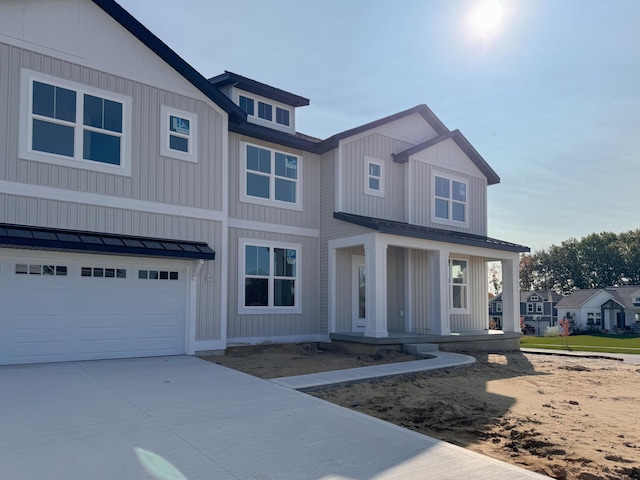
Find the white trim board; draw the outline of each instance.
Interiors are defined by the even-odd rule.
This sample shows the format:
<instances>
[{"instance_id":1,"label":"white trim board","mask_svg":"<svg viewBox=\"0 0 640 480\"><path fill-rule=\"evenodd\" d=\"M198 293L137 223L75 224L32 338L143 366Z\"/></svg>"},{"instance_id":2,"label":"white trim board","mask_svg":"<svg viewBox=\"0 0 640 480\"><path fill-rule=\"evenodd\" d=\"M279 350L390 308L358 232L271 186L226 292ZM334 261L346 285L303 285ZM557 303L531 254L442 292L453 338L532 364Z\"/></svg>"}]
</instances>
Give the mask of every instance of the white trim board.
<instances>
[{"instance_id":1,"label":"white trim board","mask_svg":"<svg viewBox=\"0 0 640 480\"><path fill-rule=\"evenodd\" d=\"M269 223L240 219L229 219L228 224L229 228L233 228L250 230L254 230L273 233L278 233L316 238L320 238L320 232L318 229L314 229Z\"/></svg>"}]
</instances>

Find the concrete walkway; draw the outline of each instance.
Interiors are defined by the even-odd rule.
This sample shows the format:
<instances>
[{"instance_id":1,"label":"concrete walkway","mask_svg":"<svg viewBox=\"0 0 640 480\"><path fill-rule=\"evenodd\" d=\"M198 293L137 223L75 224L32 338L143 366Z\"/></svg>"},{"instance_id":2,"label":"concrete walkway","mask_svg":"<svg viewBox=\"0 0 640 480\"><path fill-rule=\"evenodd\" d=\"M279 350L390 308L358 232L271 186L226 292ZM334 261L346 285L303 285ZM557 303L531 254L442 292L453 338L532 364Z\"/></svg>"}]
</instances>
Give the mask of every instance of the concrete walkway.
<instances>
[{"instance_id":1,"label":"concrete walkway","mask_svg":"<svg viewBox=\"0 0 640 480\"><path fill-rule=\"evenodd\" d=\"M527 353L568 356L577 357L599 358L622 361L632 364L640 364L640 354L625 354L602 352L575 351L573 350L561 350L537 348L521 348L522 352Z\"/></svg>"},{"instance_id":2,"label":"concrete walkway","mask_svg":"<svg viewBox=\"0 0 640 480\"><path fill-rule=\"evenodd\" d=\"M169 357L0 367L0 475L3 480L48 479L59 480L145 480L162 479L187 480L270 479L276 480L337 479L476 479L507 480L545 477L338 406L266 380L262 380L194 357Z\"/></svg>"}]
</instances>

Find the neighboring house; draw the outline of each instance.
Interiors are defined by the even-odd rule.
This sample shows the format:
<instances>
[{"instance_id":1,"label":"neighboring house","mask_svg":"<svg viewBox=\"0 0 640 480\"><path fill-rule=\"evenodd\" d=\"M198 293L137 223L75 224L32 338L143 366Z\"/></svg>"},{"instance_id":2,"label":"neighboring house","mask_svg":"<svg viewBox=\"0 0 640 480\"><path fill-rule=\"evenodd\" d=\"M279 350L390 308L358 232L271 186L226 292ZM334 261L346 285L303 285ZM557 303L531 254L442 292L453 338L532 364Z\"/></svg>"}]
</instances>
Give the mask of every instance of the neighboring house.
<instances>
[{"instance_id":1,"label":"neighboring house","mask_svg":"<svg viewBox=\"0 0 640 480\"><path fill-rule=\"evenodd\" d=\"M518 332L518 255L529 248L487 237L487 187L500 179L459 130L449 131L425 104L321 140L295 132L296 109L310 103L308 99L229 72L207 80L112 0L14 0L0 4L0 112L5 128L0 130L0 300L0 364L199 353L224 350L228 345L305 341L330 342L332 334L346 332L381 338L395 332L441 335L486 331L489 323L486 307L488 261L501 261L503 275L503 331Z\"/></svg>"},{"instance_id":2,"label":"neighboring house","mask_svg":"<svg viewBox=\"0 0 640 480\"><path fill-rule=\"evenodd\" d=\"M557 314L556 305L563 297L563 296L551 290L538 290L534 291L520 292L520 316L524 318L525 323L535 329L536 334L543 334L548 326L553 326L557 324ZM502 308L502 300L500 294L489 301L489 315L496 322L498 326L501 325Z\"/></svg>"},{"instance_id":3,"label":"neighboring house","mask_svg":"<svg viewBox=\"0 0 640 480\"><path fill-rule=\"evenodd\" d=\"M576 290L557 304L558 318L572 316L575 324L584 330L598 330L621 331L640 328L640 285L617 287L608 287L601 289Z\"/></svg>"}]
</instances>

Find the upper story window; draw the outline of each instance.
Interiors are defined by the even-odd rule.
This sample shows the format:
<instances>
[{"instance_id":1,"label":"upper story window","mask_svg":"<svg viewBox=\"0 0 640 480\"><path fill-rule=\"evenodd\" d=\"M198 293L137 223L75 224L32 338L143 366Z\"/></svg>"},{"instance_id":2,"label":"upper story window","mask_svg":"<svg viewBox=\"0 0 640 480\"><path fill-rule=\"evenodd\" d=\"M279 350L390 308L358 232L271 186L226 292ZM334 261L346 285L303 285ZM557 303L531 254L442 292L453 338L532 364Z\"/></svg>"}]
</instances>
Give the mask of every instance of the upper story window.
<instances>
[{"instance_id":1,"label":"upper story window","mask_svg":"<svg viewBox=\"0 0 640 480\"><path fill-rule=\"evenodd\" d=\"M449 266L450 305L452 311L463 312L468 312L468 280L467 261L459 259L450 259Z\"/></svg>"},{"instance_id":2,"label":"upper story window","mask_svg":"<svg viewBox=\"0 0 640 480\"><path fill-rule=\"evenodd\" d=\"M251 122L286 131L292 132L293 128L293 121L294 108L276 101L263 97L244 92L238 95L238 105L248 116Z\"/></svg>"},{"instance_id":3,"label":"upper story window","mask_svg":"<svg viewBox=\"0 0 640 480\"><path fill-rule=\"evenodd\" d=\"M542 313L543 311L543 307L542 303L537 303L536 306L536 313Z\"/></svg>"},{"instance_id":4,"label":"upper story window","mask_svg":"<svg viewBox=\"0 0 640 480\"><path fill-rule=\"evenodd\" d=\"M271 204L286 208L301 209L300 194L300 157L286 153L252 145L245 143L244 176L244 193L243 200L258 203Z\"/></svg>"},{"instance_id":5,"label":"upper story window","mask_svg":"<svg viewBox=\"0 0 640 480\"><path fill-rule=\"evenodd\" d=\"M453 225L468 224L467 213L467 182L459 179L449 178L439 175L435 175L433 184L434 198L434 202L433 213L434 221L448 223Z\"/></svg>"},{"instance_id":6,"label":"upper story window","mask_svg":"<svg viewBox=\"0 0 640 480\"><path fill-rule=\"evenodd\" d=\"M287 126L290 126L290 115L289 111L279 107L276 107L276 123Z\"/></svg>"},{"instance_id":7,"label":"upper story window","mask_svg":"<svg viewBox=\"0 0 640 480\"><path fill-rule=\"evenodd\" d=\"M264 119L268 121L272 121L272 112L273 108L272 105L261 102L258 102L258 117Z\"/></svg>"},{"instance_id":8,"label":"upper story window","mask_svg":"<svg viewBox=\"0 0 640 480\"><path fill-rule=\"evenodd\" d=\"M241 95L239 97L239 105L242 110L248 115L254 116L254 100L245 96Z\"/></svg>"},{"instance_id":9,"label":"upper story window","mask_svg":"<svg viewBox=\"0 0 640 480\"><path fill-rule=\"evenodd\" d=\"M384 196L384 162L371 158L365 156L365 193L370 195L379 196Z\"/></svg>"},{"instance_id":10,"label":"upper story window","mask_svg":"<svg viewBox=\"0 0 640 480\"><path fill-rule=\"evenodd\" d=\"M527 313L533 313L534 311L534 304L532 303L527 303Z\"/></svg>"},{"instance_id":11,"label":"upper story window","mask_svg":"<svg viewBox=\"0 0 640 480\"><path fill-rule=\"evenodd\" d=\"M536 295L532 295L530 298L531 301L538 301L541 299Z\"/></svg>"},{"instance_id":12,"label":"upper story window","mask_svg":"<svg viewBox=\"0 0 640 480\"><path fill-rule=\"evenodd\" d=\"M165 156L190 161L197 162L197 116L193 113L175 109L163 105L161 108L161 154Z\"/></svg>"},{"instance_id":13,"label":"upper story window","mask_svg":"<svg viewBox=\"0 0 640 480\"><path fill-rule=\"evenodd\" d=\"M34 160L43 161L69 166L129 175L130 169L128 150L131 127L131 105L130 98L35 72L23 71L23 92L21 98L21 107L23 118L20 147L21 157Z\"/></svg>"}]
</instances>

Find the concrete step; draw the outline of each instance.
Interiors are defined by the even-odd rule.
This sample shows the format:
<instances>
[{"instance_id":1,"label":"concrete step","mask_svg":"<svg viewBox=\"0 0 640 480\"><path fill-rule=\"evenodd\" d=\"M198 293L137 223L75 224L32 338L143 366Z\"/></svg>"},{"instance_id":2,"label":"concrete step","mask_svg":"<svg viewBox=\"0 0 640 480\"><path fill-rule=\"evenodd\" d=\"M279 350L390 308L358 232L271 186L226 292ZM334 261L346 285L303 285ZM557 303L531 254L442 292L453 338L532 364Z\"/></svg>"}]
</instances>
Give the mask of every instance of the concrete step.
<instances>
[{"instance_id":1,"label":"concrete step","mask_svg":"<svg viewBox=\"0 0 640 480\"><path fill-rule=\"evenodd\" d=\"M433 343L414 343L410 344L403 344L402 348L404 352L415 355L419 355L423 354L427 355L430 353L439 351L438 345Z\"/></svg>"}]
</instances>

